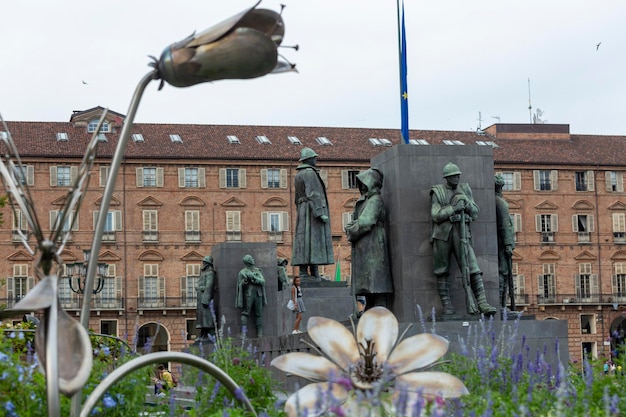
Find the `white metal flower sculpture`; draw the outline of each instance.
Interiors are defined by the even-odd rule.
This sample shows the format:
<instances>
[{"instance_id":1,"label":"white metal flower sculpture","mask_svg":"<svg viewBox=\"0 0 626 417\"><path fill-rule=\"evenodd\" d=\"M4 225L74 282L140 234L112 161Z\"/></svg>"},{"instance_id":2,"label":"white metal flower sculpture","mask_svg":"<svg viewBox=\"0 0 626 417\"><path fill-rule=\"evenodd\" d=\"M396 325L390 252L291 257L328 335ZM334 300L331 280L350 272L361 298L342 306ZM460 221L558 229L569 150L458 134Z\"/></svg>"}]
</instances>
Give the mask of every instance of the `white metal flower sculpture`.
<instances>
[{"instance_id":1,"label":"white metal flower sculpture","mask_svg":"<svg viewBox=\"0 0 626 417\"><path fill-rule=\"evenodd\" d=\"M393 403L401 398L405 406L413 404L421 398L454 398L469 393L461 380L445 372L429 371L430 367L448 351L448 341L442 337L430 333L419 334L403 339L404 333L400 338L397 318L385 307L375 307L366 311L359 321L354 335L344 326L336 321L322 317L311 317L308 321L308 333L317 347L312 346L321 356L300 352L288 353L274 359L270 364L287 373L302 377L314 382L297 391L288 398L285 409L289 416L316 416L331 410L340 415L365 415L363 399L371 404L372 393L378 393L382 406L397 415L398 409Z\"/></svg>"}]
</instances>

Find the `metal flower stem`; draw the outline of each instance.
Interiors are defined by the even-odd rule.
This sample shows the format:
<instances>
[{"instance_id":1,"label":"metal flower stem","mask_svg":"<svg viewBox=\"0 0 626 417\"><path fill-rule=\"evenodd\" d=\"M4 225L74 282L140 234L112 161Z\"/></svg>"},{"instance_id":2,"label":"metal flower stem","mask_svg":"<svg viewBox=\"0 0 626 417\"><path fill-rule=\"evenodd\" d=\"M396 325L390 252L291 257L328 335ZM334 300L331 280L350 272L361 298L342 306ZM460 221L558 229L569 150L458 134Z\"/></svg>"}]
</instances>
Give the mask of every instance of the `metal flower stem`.
<instances>
[{"instance_id":1,"label":"metal flower stem","mask_svg":"<svg viewBox=\"0 0 626 417\"><path fill-rule=\"evenodd\" d=\"M238 385L231 377L218 367L212 363L200 357L191 354L180 352L154 352L134 359L128 362L111 372L92 392L80 413L79 417L86 417L90 416L93 409L101 398L111 386L132 372L151 364L170 362L174 362L187 364L206 372L215 378L236 397L252 415L256 417L257 415L252 405L247 397L243 393ZM237 391L241 392L241 395L236 395Z\"/></svg>"},{"instance_id":2,"label":"metal flower stem","mask_svg":"<svg viewBox=\"0 0 626 417\"><path fill-rule=\"evenodd\" d=\"M83 304L81 308L80 323L88 331L89 327L90 311L90 304L96 271L98 266L98 259L105 223L117 176L130 134L132 128L135 115L143 94L149 82L156 78L158 72L155 69L144 76L137 86L131 101L127 115L124 121L119 140L115 150L101 202L96 224L93 242L91 248L91 257L87 267L83 297ZM79 416L82 391L78 391L72 398L71 417Z\"/></svg>"}]
</instances>

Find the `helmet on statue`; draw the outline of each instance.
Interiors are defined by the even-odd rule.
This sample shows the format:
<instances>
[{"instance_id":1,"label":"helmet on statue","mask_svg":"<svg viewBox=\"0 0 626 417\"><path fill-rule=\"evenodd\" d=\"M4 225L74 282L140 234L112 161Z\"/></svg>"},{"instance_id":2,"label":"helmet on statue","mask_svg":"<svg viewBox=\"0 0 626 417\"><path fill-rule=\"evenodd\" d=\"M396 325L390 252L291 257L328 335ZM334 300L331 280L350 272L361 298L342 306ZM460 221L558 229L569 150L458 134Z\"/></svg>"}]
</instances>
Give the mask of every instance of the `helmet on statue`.
<instances>
[{"instance_id":1,"label":"helmet on statue","mask_svg":"<svg viewBox=\"0 0 626 417\"><path fill-rule=\"evenodd\" d=\"M456 164L449 162L444 166L443 171L443 176L444 178L450 176L456 175L460 175L462 173L461 172Z\"/></svg>"}]
</instances>

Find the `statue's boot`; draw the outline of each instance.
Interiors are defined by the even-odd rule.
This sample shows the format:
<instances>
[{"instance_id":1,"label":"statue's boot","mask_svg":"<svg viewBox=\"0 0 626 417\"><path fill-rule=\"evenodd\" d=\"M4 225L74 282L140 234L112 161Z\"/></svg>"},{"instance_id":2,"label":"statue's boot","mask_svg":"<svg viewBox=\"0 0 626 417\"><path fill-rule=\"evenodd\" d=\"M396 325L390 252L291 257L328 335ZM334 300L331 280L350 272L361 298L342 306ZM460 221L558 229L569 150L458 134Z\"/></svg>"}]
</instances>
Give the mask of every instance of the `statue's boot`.
<instances>
[{"instance_id":1,"label":"statue's boot","mask_svg":"<svg viewBox=\"0 0 626 417\"><path fill-rule=\"evenodd\" d=\"M439 294L443 307L443 315L451 315L455 314L455 312L451 302L451 299L449 293L449 287L448 276L445 275L441 276L437 276L437 287Z\"/></svg>"},{"instance_id":2,"label":"statue's boot","mask_svg":"<svg viewBox=\"0 0 626 417\"><path fill-rule=\"evenodd\" d=\"M255 324L257 333L257 337L263 337L263 322L262 317L256 317L255 320Z\"/></svg>"},{"instance_id":3,"label":"statue's boot","mask_svg":"<svg viewBox=\"0 0 626 417\"><path fill-rule=\"evenodd\" d=\"M473 274L470 279L472 290L476 299L480 312L484 314L491 315L495 313L497 309L489 304L486 299L486 295L481 274Z\"/></svg>"},{"instance_id":4,"label":"statue's boot","mask_svg":"<svg viewBox=\"0 0 626 417\"><path fill-rule=\"evenodd\" d=\"M321 280L321 276L319 274L319 269L318 265L310 265L310 272L311 276L317 279L317 280Z\"/></svg>"},{"instance_id":5,"label":"statue's boot","mask_svg":"<svg viewBox=\"0 0 626 417\"><path fill-rule=\"evenodd\" d=\"M505 308L507 303L507 284L506 279L501 273L499 276L499 291L500 303L502 308Z\"/></svg>"}]
</instances>

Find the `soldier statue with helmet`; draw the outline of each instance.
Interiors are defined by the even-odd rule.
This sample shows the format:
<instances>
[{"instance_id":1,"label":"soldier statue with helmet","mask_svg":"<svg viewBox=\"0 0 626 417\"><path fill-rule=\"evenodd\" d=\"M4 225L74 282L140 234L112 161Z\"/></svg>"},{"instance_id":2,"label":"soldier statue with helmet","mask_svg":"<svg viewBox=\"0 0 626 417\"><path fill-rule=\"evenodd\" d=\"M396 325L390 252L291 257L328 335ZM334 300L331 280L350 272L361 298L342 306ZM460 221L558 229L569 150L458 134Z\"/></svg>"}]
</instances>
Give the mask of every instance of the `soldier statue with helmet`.
<instances>
[{"instance_id":1,"label":"soldier statue with helmet","mask_svg":"<svg viewBox=\"0 0 626 417\"><path fill-rule=\"evenodd\" d=\"M321 280L318 265L334 264L334 258L331 234L328 202L325 185L316 167L317 153L310 148L303 148L299 160L301 164L296 168L297 172L294 179L296 214L296 228L293 242L292 265L300 267L300 277L304 280L308 279Z\"/></svg>"},{"instance_id":2,"label":"soldier statue with helmet","mask_svg":"<svg viewBox=\"0 0 626 417\"><path fill-rule=\"evenodd\" d=\"M202 263L197 289L196 329L200 329L199 341L204 341L208 340L210 335L215 334L215 326L214 317L217 313L215 310L215 306L211 307L211 303L214 299L216 284L214 262L212 256L204 256ZM215 311L210 311L212 307Z\"/></svg>"},{"instance_id":3,"label":"soldier statue with helmet","mask_svg":"<svg viewBox=\"0 0 626 417\"><path fill-rule=\"evenodd\" d=\"M496 309L487 303L482 277L472 245L470 227L471 222L477 219L479 208L473 198L470 186L466 183L459 183L461 172L456 164L448 163L443 167L443 176L447 183L432 186L430 193L431 199L431 215L432 223L431 240L433 247L433 271L436 278L437 288L443 307L443 314L449 316L455 313L451 302L449 275L451 257L453 254L462 273L468 313L473 314L481 313L486 314L494 314Z\"/></svg>"}]
</instances>

